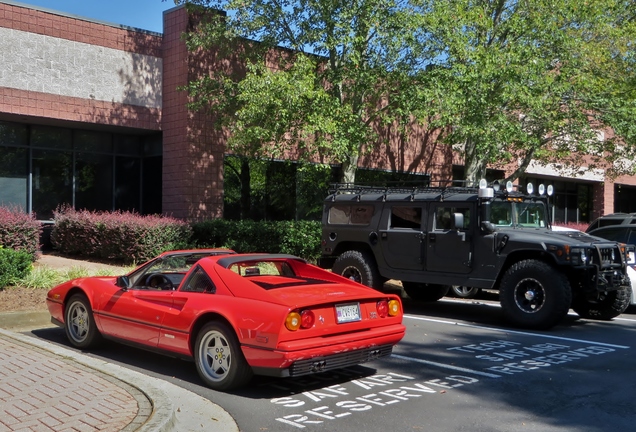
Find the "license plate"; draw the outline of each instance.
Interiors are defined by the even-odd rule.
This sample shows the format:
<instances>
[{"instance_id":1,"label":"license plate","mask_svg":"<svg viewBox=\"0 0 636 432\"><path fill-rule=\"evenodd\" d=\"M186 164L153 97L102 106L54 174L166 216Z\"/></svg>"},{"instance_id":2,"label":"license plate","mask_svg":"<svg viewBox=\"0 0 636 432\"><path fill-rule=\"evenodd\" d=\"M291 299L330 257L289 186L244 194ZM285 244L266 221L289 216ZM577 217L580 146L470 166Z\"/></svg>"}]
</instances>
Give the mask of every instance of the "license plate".
<instances>
[{"instance_id":1,"label":"license plate","mask_svg":"<svg viewBox=\"0 0 636 432\"><path fill-rule=\"evenodd\" d=\"M361 320L359 303L352 304L348 304L336 305L337 323L344 323L357 321Z\"/></svg>"}]
</instances>

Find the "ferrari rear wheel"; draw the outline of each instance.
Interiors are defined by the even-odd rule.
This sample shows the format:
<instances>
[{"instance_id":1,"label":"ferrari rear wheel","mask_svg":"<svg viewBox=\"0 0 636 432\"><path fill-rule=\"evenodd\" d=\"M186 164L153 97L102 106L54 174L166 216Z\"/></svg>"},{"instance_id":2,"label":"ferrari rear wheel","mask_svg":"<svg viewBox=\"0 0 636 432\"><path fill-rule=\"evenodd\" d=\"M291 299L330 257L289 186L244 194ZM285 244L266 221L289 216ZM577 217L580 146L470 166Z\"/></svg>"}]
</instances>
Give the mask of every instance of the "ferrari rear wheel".
<instances>
[{"instance_id":1,"label":"ferrari rear wheel","mask_svg":"<svg viewBox=\"0 0 636 432\"><path fill-rule=\"evenodd\" d=\"M84 294L74 294L68 301L66 305L65 318L65 329L67 337L72 345L78 348L87 349L97 346L101 340L101 335L95 323L92 309L88 300Z\"/></svg>"},{"instance_id":2,"label":"ferrari rear wheel","mask_svg":"<svg viewBox=\"0 0 636 432\"><path fill-rule=\"evenodd\" d=\"M238 388L246 384L251 378L253 373L243 355L236 335L229 326L221 322L210 322L203 326L197 335L195 349L195 361L198 373L207 386L216 390L229 390Z\"/></svg>"}]
</instances>

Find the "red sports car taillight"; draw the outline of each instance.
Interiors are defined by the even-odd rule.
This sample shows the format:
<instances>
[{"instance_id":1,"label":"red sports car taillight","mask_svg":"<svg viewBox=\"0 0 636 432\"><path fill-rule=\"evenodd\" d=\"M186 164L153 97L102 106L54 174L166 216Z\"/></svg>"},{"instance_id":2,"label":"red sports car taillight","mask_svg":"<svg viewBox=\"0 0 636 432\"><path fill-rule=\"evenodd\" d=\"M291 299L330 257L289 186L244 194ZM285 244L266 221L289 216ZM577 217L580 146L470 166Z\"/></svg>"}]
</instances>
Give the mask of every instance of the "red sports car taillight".
<instances>
[{"instance_id":1,"label":"red sports car taillight","mask_svg":"<svg viewBox=\"0 0 636 432\"><path fill-rule=\"evenodd\" d=\"M387 301L386 300L382 300L377 302L376 307L377 312L379 317L384 318L388 316L389 310L389 306Z\"/></svg>"},{"instance_id":2,"label":"red sports car taillight","mask_svg":"<svg viewBox=\"0 0 636 432\"><path fill-rule=\"evenodd\" d=\"M399 301L394 299L395 300L390 300L388 303L388 312L389 316L397 316L400 312L401 308L400 307L400 303Z\"/></svg>"},{"instance_id":3,"label":"red sports car taillight","mask_svg":"<svg viewBox=\"0 0 636 432\"><path fill-rule=\"evenodd\" d=\"M400 305L399 301L393 299L389 301L385 300L378 301L376 305L376 309L378 313L379 317L384 318L388 316L397 316L400 312Z\"/></svg>"},{"instance_id":4,"label":"red sports car taillight","mask_svg":"<svg viewBox=\"0 0 636 432\"><path fill-rule=\"evenodd\" d=\"M301 328L306 329L313 327L313 326L315 322L315 316L313 312L309 310L305 310L301 312Z\"/></svg>"},{"instance_id":5,"label":"red sports car taillight","mask_svg":"<svg viewBox=\"0 0 636 432\"><path fill-rule=\"evenodd\" d=\"M305 310L300 313L296 312L290 312L286 319L285 325L287 329L291 331L295 331L301 328L306 329L313 327L315 320L315 316L313 312L309 310Z\"/></svg>"}]
</instances>

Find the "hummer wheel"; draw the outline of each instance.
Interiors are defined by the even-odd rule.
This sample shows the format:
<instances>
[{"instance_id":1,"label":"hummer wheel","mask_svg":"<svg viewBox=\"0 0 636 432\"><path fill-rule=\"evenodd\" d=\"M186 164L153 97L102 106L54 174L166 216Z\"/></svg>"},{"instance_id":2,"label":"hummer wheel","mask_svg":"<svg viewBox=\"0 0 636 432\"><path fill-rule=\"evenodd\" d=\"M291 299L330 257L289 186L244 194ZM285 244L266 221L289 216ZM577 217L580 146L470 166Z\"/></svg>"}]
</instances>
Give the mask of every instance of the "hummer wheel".
<instances>
[{"instance_id":1,"label":"hummer wheel","mask_svg":"<svg viewBox=\"0 0 636 432\"><path fill-rule=\"evenodd\" d=\"M500 301L504 315L512 324L522 327L536 329L546 329L552 327L565 317L569 309L572 299L572 291L568 280L564 274L558 271L545 262L533 259L527 259L514 264L507 270L502 279L499 287L500 293Z\"/></svg>"},{"instance_id":2,"label":"hummer wheel","mask_svg":"<svg viewBox=\"0 0 636 432\"><path fill-rule=\"evenodd\" d=\"M575 297L572 303L572 309L580 316L584 318L600 320L610 320L624 312L629 305L631 293L631 286L623 286L619 289L605 293L598 293L596 298L592 299L582 294Z\"/></svg>"},{"instance_id":3,"label":"hummer wheel","mask_svg":"<svg viewBox=\"0 0 636 432\"><path fill-rule=\"evenodd\" d=\"M375 289L381 289L383 285L383 280L379 273L374 257L370 254L366 252L354 250L350 250L341 254L334 263L332 269L333 272L347 278L368 286Z\"/></svg>"},{"instance_id":4,"label":"hummer wheel","mask_svg":"<svg viewBox=\"0 0 636 432\"><path fill-rule=\"evenodd\" d=\"M481 289L476 287L470 287L454 285L451 288L450 292L456 297L467 299L471 299L476 297L481 293Z\"/></svg>"}]
</instances>

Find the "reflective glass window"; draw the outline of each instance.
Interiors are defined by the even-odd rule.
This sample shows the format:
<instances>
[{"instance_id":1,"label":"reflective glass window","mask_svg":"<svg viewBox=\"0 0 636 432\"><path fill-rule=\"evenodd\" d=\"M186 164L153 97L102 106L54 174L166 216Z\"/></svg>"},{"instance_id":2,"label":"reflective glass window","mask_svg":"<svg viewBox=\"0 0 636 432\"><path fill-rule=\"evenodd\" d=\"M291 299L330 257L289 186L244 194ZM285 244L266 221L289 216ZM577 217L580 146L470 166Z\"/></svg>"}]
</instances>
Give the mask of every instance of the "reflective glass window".
<instances>
[{"instance_id":1,"label":"reflective glass window","mask_svg":"<svg viewBox=\"0 0 636 432\"><path fill-rule=\"evenodd\" d=\"M38 219L49 219L53 217L53 211L60 205L73 205L73 168L72 164L73 160L71 152L67 152L48 150L33 150L32 168L33 172L32 191L32 205Z\"/></svg>"},{"instance_id":2,"label":"reflective glass window","mask_svg":"<svg viewBox=\"0 0 636 432\"><path fill-rule=\"evenodd\" d=\"M106 211L112 210L113 205L112 201L113 197L113 157L110 155L91 153L76 153L75 176L75 209L99 210Z\"/></svg>"},{"instance_id":3,"label":"reflective glass window","mask_svg":"<svg viewBox=\"0 0 636 432\"><path fill-rule=\"evenodd\" d=\"M70 129L33 125L31 128L30 142L33 147L56 149L63 150L72 150L72 134Z\"/></svg>"},{"instance_id":4,"label":"reflective glass window","mask_svg":"<svg viewBox=\"0 0 636 432\"><path fill-rule=\"evenodd\" d=\"M80 130L74 132L74 151L85 152L112 153L113 150L112 135L108 133L91 131Z\"/></svg>"},{"instance_id":5,"label":"reflective glass window","mask_svg":"<svg viewBox=\"0 0 636 432\"><path fill-rule=\"evenodd\" d=\"M5 207L16 206L26 211L27 210L28 182L28 149L24 148L10 147L4 147L0 146L0 205Z\"/></svg>"},{"instance_id":6,"label":"reflective glass window","mask_svg":"<svg viewBox=\"0 0 636 432\"><path fill-rule=\"evenodd\" d=\"M115 204L115 209L127 211L139 210L141 191L140 183L141 175L141 158L125 157L116 157L115 170L115 188L114 192Z\"/></svg>"}]
</instances>

